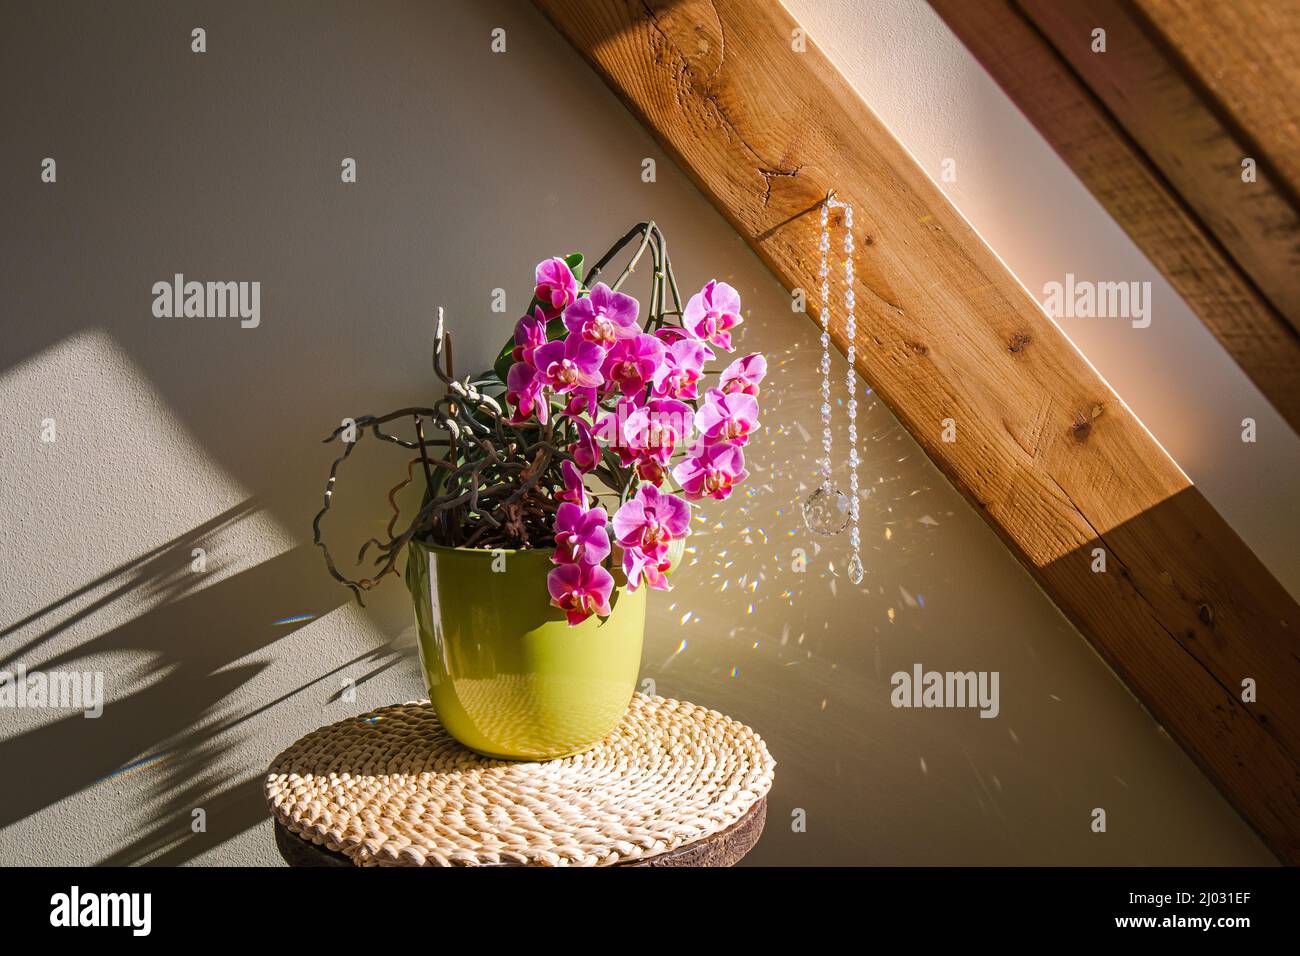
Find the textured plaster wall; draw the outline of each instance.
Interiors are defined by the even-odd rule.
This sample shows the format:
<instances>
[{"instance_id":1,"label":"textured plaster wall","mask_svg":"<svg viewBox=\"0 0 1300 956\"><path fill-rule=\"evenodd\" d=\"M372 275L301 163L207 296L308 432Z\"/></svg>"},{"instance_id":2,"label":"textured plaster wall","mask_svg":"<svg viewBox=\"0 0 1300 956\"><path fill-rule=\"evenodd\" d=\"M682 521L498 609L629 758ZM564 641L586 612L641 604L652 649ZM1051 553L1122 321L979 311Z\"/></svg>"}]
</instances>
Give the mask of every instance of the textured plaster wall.
<instances>
[{"instance_id":1,"label":"textured plaster wall","mask_svg":"<svg viewBox=\"0 0 1300 956\"><path fill-rule=\"evenodd\" d=\"M321 723L420 694L407 599L396 580L359 610L327 578L309 535L331 453L318 440L343 417L426 400L434 393L427 357L434 306L446 305L461 369L487 364L527 298L533 262L574 248L597 254L640 217L662 223L686 288L717 275L738 287L749 309L739 348L766 351L773 362L747 490L697 524L691 562L671 594L654 594L642 670L660 691L725 710L759 729L779 762L767 833L749 859L756 863L1260 863L1272 860L1253 834L1114 677L880 405L863 409L863 530L869 577L856 589L842 575L846 541L811 541L796 517L817 454L816 335L778 284L588 69L528 4L468 3L258 4L17 5L0 40L0 208L5 209L0 266L0 667L104 671L109 702L98 721L52 711L0 711L0 861L14 863L277 863L260 795L259 774L280 748ZM889 674L920 661L928 668L1001 671L1001 715L990 721L968 711L897 711L889 705ZM196 279L261 281L262 324L152 318L150 286L179 272ZM380 529L399 454L362 447L345 473L332 536L353 543ZM339 183L341 158L357 158L359 182ZM39 183L39 161L57 158L58 183ZM208 53L189 52L192 27L208 29ZM1107 808L1108 833L1090 832L1092 807ZM508 52L491 54L488 33L506 27ZM507 289L509 314L488 311L495 287ZM642 158L658 160L657 183L641 182ZM790 831L795 808L807 811L807 833ZM810 554L807 572L792 570L793 548ZM190 831L195 808L206 811L207 833ZM43 420L55 420L57 442L40 442ZM344 678L358 682L356 702L340 699ZM207 571L191 570L193 548L206 550Z\"/></svg>"}]
</instances>

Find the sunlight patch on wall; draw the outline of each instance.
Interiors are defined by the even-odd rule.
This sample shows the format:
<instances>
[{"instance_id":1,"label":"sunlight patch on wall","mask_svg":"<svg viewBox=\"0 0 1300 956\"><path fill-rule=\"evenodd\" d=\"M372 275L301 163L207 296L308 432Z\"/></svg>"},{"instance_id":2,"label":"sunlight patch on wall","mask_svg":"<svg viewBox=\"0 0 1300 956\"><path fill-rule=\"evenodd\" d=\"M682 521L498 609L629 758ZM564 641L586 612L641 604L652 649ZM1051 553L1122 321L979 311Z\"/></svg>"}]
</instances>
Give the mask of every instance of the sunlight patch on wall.
<instances>
[{"instance_id":1,"label":"sunlight patch on wall","mask_svg":"<svg viewBox=\"0 0 1300 956\"><path fill-rule=\"evenodd\" d=\"M0 374L0 406L7 410L0 427L0 443L5 449L0 475L0 498L8 503L0 530L0 574L6 582L5 629L106 576L113 576L51 612L38 626L45 629L124 585L134 583L129 601L109 602L97 610L95 629L111 627L184 591L200 589L293 547L294 539L249 501L248 492L227 476L165 404L150 381L105 331L86 329ZM238 547L220 547L239 521ZM129 567L143 557L150 572L141 581L141 566Z\"/></svg>"}]
</instances>

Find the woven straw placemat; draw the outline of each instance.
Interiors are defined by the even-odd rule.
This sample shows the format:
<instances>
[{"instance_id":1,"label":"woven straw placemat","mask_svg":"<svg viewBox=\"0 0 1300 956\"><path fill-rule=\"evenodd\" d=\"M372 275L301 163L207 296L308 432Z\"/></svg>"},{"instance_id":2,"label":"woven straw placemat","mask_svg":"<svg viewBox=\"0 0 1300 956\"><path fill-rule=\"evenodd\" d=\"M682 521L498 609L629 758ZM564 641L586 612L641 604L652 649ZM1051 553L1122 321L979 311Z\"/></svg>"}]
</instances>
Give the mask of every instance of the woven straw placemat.
<instances>
[{"instance_id":1,"label":"woven straw placemat","mask_svg":"<svg viewBox=\"0 0 1300 956\"><path fill-rule=\"evenodd\" d=\"M761 738L745 725L714 711L687 703L637 693L618 727L595 749L559 760L525 763L494 760L476 755L447 735L427 701L391 706L319 729L298 741L274 760L265 781L265 793L277 820L296 835L347 856L357 865L434 866L501 864L534 865L609 865L655 856L719 833L742 818L770 789L775 764Z\"/></svg>"}]
</instances>

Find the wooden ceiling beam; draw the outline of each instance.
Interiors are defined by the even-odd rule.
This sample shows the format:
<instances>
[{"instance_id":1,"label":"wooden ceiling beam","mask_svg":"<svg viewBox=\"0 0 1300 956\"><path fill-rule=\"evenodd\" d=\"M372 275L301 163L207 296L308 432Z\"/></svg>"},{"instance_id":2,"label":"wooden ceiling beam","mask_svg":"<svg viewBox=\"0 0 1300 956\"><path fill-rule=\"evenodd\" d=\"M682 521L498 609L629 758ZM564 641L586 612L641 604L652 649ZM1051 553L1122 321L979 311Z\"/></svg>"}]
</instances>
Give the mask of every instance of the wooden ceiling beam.
<instances>
[{"instance_id":1,"label":"wooden ceiling beam","mask_svg":"<svg viewBox=\"0 0 1300 956\"><path fill-rule=\"evenodd\" d=\"M1263 158L1275 182L1286 192L1293 207L1300 196L1300 26L1300 0L1128 0L1144 31L1156 38L1170 62L1200 94L1199 98L1250 146L1251 153Z\"/></svg>"},{"instance_id":2,"label":"wooden ceiling beam","mask_svg":"<svg viewBox=\"0 0 1300 956\"><path fill-rule=\"evenodd\" d=\"M1025 0L930 0L935 9L1121 227L1156 266L1291 427L1300 433L1300 217L1292 201L1290 155L1279 163L1211 101L1207 89L1183 71L1171 47L1150 35L1155 29L1134 6L1114 0L1077 0L1071 4ZM1247 155L1259 160L1257 182L1242 182L1241 162ZM1092 29L1106 29L1106 52L1091 52ZM1282 132L1273 128L1264 137L1276 151ZM1153 0L1153 15L1174 18ZM1228 38L1220 49L1241 49ZM1249 102L1270 99L1261 92Z\"/></svg>"},{"instance_id":3,"label":"wooden ceiling beam","mask_svg":"<svg viewBox=\"0 0 1300 956\"><path fill-rule=\"evenodd\" d=\"M811 40L795 43L797 24L780 4L756 0L534 0L788 288L817 289L818 208L830 187L854 205L857 230L857 368L949 479L976 506L1047 592L1281 857L1300 863L1300 662L1295 635L1300 609L883 126ZM1260 687L1257 703L1243 703L1240 688L1247 677ZM832 317L835 345L845 348L843 320ZM1098 547L1109 557L1105 573L1091 571ZM942 440L946 419L956 424L957 441Z\"/></svg>"},{"instance_id":4,"label":"wooden ceiling beam","mask_svg":"<svg viewBox=\"0 0 1300 956\"><path fill-rule=\"evenodd\" d=\"M1300 326L1300 211L1292 204L1290 184L1249 133L1183 66L1157 30L1124 0L1019 0L1017 5L1105 106L1147 158L1294 330ZM1226 69L1243 69L1239 59L1267 41L1253 32L1247 36L1220 35L1219 47ZM1092 52L1092 30L1105 29L1106 52ZM1243 182L1243 161L1249 157L1257 162L1255 182ZM1300 84L1300 64L1292 64L1290 72Z\"/></svg>"}]
</instances>

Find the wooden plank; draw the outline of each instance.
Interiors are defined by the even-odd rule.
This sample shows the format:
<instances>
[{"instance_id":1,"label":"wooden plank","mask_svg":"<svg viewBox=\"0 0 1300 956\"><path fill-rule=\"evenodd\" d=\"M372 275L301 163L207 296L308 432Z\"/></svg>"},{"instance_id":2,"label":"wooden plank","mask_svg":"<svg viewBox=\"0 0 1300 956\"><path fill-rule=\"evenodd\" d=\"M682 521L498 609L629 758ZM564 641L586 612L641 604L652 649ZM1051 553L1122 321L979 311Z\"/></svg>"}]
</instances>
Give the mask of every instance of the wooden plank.
<instances>
[{"instance_id":1,"label":"wooden plank","mask_svg":"<svg viewBox=\"0 0 1300 956\"><path fill-rule=\"evenodd\" d=\"M1182 70L1208 95L1202 97L1253 143L1278 182L1284 184L1293 207L1300 192L1300 57L1300 0L1132 0L1134 10L1139 14L1148 33L1156 33Z\"/></svg>"},{"instance_id":2,"label":"wooden plank","mask_svg":"<svg viewBox=\"0 0 1300 956\"><path fill-rule=\"evenodd\" d=\"M1284 177L1246 129L1184 72L1160 38L1149 35L1146 22L1123 0L1085 0L1066 4L1052 0L1018 0L1020 7L1107 108L1127 133L1294 331L1300 327L1300 212ZM1266 46L1266 38L1253 31L1241 37L1220 36L1219 53L1229 62ZM1106 29L1106 53L1091 52L1091 31L1099 27ZM1248 157L1257 160L1257 181L1242 182L1242 160ZM1300 68L1292 63L1290 76Z\"/></svg>"},{"instance_id":3,"label":"wooden plank","mask_svg":"<svg viewBox=\"0 0 1300 956\"><path fill-rule=\"evenodd\" d=\"M1123 229L1170 282L1248 376L1295 430L1300 431L1300 334L1283 319L1124 132L1103 105L1010 0L930 0L933 7Z\"/></svg>"},{"instance_id":4,"label":"wooden plank","mask_svg":"<svg viewBox=\"0 0 1300 956\"><path fill-rule=\"evenodd\" d=\"M944 473L979 509L1050 595L1283 858L1300 863L1300 699L1300 662L1293 630L1300 614L1291 599L905 152L810 39L802 53L790 42L797 25L781 5L760 0L535 0L788 288L816 289L818 206L831 186L855 207L857 238L858 368ZM1246 676L1270 690L1248 706L1238 696ZM1092 549L1109 554L1109 572L1091 573ZM956 442L940 440L945 418L957 424ZM842 321L831 323L837 347L845 346Z\"/></svg>"}]
</instances>

